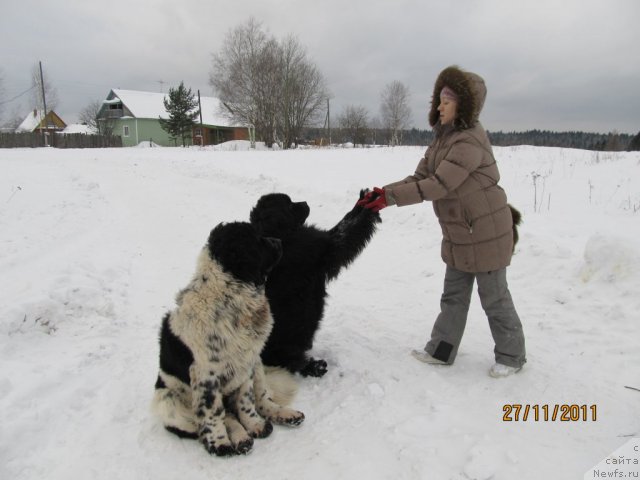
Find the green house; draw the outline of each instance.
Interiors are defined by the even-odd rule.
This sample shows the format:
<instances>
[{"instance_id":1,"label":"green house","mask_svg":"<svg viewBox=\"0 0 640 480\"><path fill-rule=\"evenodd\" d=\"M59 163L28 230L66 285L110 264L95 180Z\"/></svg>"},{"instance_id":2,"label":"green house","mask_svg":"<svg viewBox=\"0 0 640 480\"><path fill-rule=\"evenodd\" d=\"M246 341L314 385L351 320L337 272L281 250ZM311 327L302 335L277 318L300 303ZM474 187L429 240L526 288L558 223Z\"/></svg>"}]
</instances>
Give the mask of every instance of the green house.
<instances>
[{"instance_id":1,"label":"green house","mask_svg":"<svg viewBox=\"0 0 640 480\"><path fill-rule=\"evenodd\" d=\"M167 119L168 115L164 105L165 94L161 93L116 89L112 89L102 105L97 116L99 122L103 123L112 134L121 136L123 146L137 146L144 142L149 142L162 146L175 146L176 142L160 126L159 118ZM201 97L201 115L196 120L190 143L198 145L210 145L232 140L248 140L248 128L241 126L235 125L223 115L224 107L221 101L214 97Z\"/></svg>"}]
</instances>

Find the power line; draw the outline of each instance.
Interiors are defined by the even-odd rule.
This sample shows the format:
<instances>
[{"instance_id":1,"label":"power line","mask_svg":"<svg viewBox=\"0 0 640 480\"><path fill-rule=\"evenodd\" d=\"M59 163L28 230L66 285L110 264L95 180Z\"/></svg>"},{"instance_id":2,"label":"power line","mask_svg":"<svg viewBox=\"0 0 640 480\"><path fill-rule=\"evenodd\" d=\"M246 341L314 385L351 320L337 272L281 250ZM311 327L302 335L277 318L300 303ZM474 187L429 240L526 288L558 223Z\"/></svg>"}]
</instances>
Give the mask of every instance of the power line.
<instances>
[{"instance_id":1,"label":"power line","mask_svg":"<svg viewBox=\"0 0 640 480\"><path fill-rule=\"evenodd\" d=\"M29 92L35 88L36 88L36 85L33 85L28 89L10 99L5 101L0 102L0 106L1 105L7 104L19 98Z\"/></svg>"}]
</instances>

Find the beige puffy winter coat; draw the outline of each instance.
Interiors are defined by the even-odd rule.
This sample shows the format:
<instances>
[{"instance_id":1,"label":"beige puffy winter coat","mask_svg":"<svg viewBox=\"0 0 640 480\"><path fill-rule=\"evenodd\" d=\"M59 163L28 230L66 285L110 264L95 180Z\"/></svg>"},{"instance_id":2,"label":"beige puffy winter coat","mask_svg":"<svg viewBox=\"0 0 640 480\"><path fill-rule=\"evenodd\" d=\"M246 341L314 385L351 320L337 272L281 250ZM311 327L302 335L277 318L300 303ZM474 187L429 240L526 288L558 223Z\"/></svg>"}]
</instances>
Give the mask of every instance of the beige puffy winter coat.
<instances>
[{"instance_id":1,"label":"beige puffy winter coat","mask_svg":"<svg viewBox=\"0 0 640 480\"><path fill-rule=\"evenodd\" d=\"M487 272L506 267L510 264L513 247L512 217L505 192L498 184L500 176L488 137L478 120L486 95L486 88L483 79L475 74L463 71L456 67L449 67L440 74L435 84L429 120L436 130L436 138L420 161L414 174L400 181L385 186L387 203L402 206L419 203L426 200L432 201L434 210L439 220L443 235L441 252L442 258L447 265L465 272ZM445 85L454 90L459 97L456 121L452 127L442 126L438 123L440 98L440 91Z\"/></svg>"}]
</instances>

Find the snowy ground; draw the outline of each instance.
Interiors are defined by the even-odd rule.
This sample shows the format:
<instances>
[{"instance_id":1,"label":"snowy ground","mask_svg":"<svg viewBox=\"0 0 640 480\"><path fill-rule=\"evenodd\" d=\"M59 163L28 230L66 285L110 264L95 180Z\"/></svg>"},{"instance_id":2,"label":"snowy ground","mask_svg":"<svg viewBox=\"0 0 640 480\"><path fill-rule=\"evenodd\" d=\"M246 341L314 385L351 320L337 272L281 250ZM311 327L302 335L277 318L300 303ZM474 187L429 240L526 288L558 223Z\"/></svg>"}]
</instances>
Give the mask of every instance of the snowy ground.
<instances>
[{"instance_id":1,"label":"snowy ground","mask_svg":"<svg viewBox=\"0 0 640 480\"><path fill-rule=\"evenodd\" d=\"M439 254L440 232L430 204L385 209L381 228L364 254L331 285L327 311L312 354L329 360L330 372L322 379L302 379L294 406L307 415L299 429L277 427L270 438L257 441L250 456L225 459L208 456L200 445L168 435L148 412L157 370L157 332L162 314L173 305L174 294L191 278L197 254L210 229L220 221L245 220L259 195L279 190L311 205L310 222L329 229L353 206L359 189L397 180L413 172L424 148L245 151L241 145L221 150L139 148L94 150L21 149L0 151L0 479L354 479L575 479L631 438L640 436L640 393L624 386L640 388L640 155L529 147L495 148L504 187L524 216L520 243L508 273L511 290L525 328L529 362L518 376L497 380L488 376L493 346L486 320L475 295L460 354L454 367L429 367L410 358L410 349L423 346L437 314L444 270ZM587 406L587 421L544 421L544 408L563 404ZM503 421L504 405L530 405L528 421ZM540 421L532 420L534 406L540 410Z\"/></svg>"}]
</instances>

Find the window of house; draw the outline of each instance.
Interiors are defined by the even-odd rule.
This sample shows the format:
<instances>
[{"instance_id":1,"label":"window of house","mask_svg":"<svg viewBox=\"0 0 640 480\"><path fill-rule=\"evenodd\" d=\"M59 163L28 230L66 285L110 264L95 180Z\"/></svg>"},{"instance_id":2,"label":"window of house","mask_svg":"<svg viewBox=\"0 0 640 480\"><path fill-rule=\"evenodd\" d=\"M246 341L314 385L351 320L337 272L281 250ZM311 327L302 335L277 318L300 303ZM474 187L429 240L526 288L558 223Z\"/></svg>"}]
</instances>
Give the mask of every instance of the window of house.
<instances>
[{"instance_id":1,"label":"window of house","mask_svg":"<svg viewBox=\"0 0 640 480\"><path fill-rule=\"evenodd\" d=\"M128 125L124 125L123 128L123 136L125 137L129 137L129 127Z\"/></svg>"}]
</instances>

